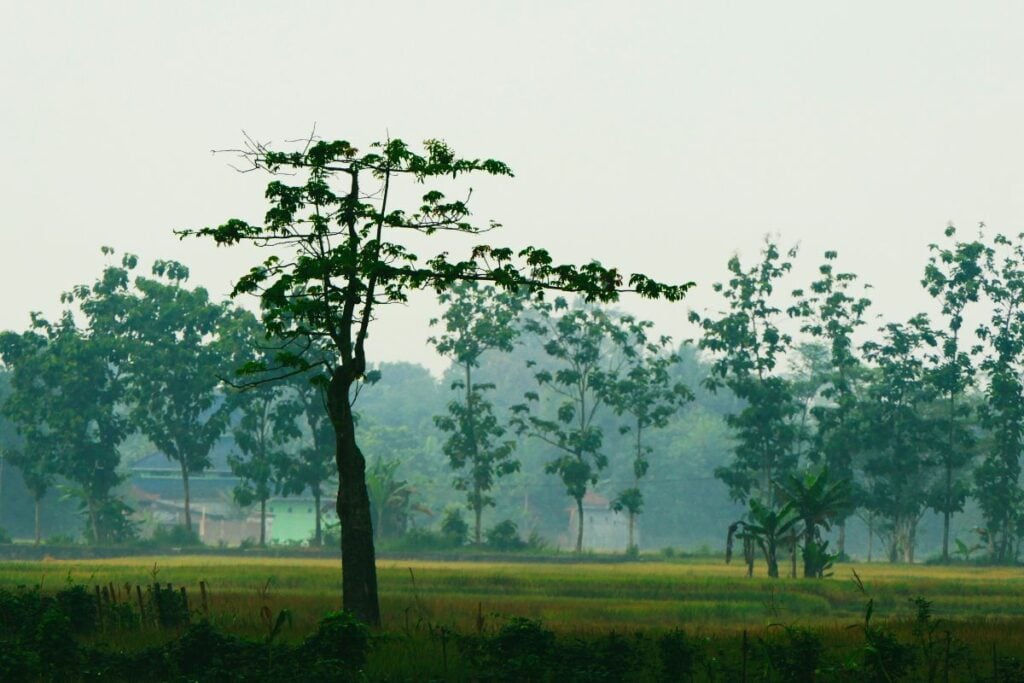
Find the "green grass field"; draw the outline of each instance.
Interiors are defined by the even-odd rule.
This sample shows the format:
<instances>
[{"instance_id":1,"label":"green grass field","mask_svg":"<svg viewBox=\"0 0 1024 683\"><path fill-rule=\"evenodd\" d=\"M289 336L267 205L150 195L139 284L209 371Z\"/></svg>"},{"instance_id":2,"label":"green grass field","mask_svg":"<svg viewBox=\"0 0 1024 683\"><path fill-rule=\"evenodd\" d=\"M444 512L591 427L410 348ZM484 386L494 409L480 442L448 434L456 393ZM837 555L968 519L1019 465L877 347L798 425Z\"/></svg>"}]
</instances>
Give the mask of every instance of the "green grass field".
<instances>
[{"instance_id":1,"label":"green grass field","mask_svg":"<svg viewBox=\"0 0 1024 683\"><path fill-rule=\"evenodd\" d=\"M467 633L497 630L513 616L529 617L566 636L597 636L611 631L657 633L681 627L691 633L733 643L744 630L754 639L767 637L784 626L810 627L832 645L857 642L867 600L874 599L873 624L888 624L896 632L909 633L914 609L910 599L920 596L932 602L935 616L955 637L969 644L982 659L994 646L1001 653L1024 657L1024 570L1013 568L952 567L849 564L836 566L834 577L822 580L745 578L744 567L709 561L677 561L612 564L583 563L577 564L401 561L387 560L378 563L385 634L406 636L444 631ZM209 620L226 631L259 639L267 634L267 617L287 608L293 618L282 639L296 642L310 633L325 613L340 608L340 563L329 560L182 556L97 560L0 563L0 589L41 585L44 592L55 591L70 582L88 586L165 583L188 588L192 609L198 609L199 580L209 585ZM458 679L457 664L436 638L385 638L385 645L376 649L369 668L386 666L389 676L416 678L426 662ZM168 635L142 634L140 645ZM855 570L864 584L864 593L852 578Z\"/></svg>"}]
</instances>

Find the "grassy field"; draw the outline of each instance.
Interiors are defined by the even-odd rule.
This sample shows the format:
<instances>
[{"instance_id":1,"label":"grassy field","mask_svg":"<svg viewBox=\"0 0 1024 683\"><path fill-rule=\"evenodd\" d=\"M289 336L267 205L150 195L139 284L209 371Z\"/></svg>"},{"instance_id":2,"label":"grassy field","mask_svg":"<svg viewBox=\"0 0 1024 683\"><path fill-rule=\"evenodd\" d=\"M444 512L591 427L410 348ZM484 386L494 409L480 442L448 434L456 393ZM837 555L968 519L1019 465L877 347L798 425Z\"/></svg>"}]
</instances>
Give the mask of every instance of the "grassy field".
<instances>
[{"instance_id":1,"label":"grassy field","mask_svg":"<svg viewBox=\"0 0 1024 683\"><path fill-rule=\"evenodd\" d=\"M611 631L657 633L677 628L724 642L737 643L743 630L753 639L766 637L786 626L814 629L829 644L855 643L861 637L854 626L862 623L866 602L873 599L874 624L888 624L895 632L910 633L914 608L910 599L920 596L929 600L940 623L984 659L992 647L1005 654L1024 655L1024 570L1013 568L906 566L879 564L839 565L832 578L822 580L746 578L741 567L710 561L675 561L611 564L574 564L402 561L387 560L378 563L385 633L402 636L377 648L369 668L386 666L391 678L416 678L425 661L458 679L457 663L437 638L408 638L416 634L492 632L516 616L540 619L546 627L566 636L597 636ZM192 609L198 609L199 580L209 585L208 611L211 622L228 632L260 639L268 633L268 617L287 609L293 617L281 639L296 642L310 633L325 613L340 608L340 570L337 560L252 559L183 556L72 561L0 562L0 589L41 585L44 592L55 591L69 583L122 586L159 582L188 588ZM863 583L863 593L853 578L855 571ZM150 633L143 640L170 636Z\"/></svg>"},{"instance_id":2,"label":"grassy field","mask_svg":"<svg viewBox=\"0 0 1024 683\"><path fill-rule=\"evenodd\" d=\"M521 616L541 619L551 628L562 631L687 627L718 630L740 629L775 623L839 628L860 619L866 599L852 578L856 570L874 603L876 618L900 618L913 612L909 600L920 595L932 601L937 617L960 621L1024 620L1024 570L1012 568L913 566L878 564L838 565L832 578L817 581L744 577L742 568L709 561L592 564L390 561L378 563L385 630L405 628L411 619L425 619L457 629L475 627L479 612L490 618ZM296 618L296 630L340 606L340 564L331 560L182 557L0 563L0 588L41 585L45 591L71 582L89 585L170 583L187 587L195 597L200 579L210 587L210 612L217 618L229 619L242 631L258 627L260 608L290 609Z\"/></svg>"}]
</instances>

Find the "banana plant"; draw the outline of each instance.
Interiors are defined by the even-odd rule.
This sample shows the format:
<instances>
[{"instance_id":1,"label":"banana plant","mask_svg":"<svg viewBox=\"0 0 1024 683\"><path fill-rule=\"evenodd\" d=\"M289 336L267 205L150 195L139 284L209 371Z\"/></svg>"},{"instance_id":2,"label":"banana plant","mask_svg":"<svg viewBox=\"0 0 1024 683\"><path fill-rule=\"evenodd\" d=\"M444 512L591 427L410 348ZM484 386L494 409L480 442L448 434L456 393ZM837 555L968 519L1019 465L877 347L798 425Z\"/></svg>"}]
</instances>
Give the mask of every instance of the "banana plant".
<instances>
[{"instance_id":1,"label":"banana plant","mask_svg":"<svg viewBox=\"0 0 1024 683\"><path fill-rule=\"evenodd\" d=\"M726 563L731 561L733 542L738 530L762 549L768 569L768 577L779 578L777 557L778 549L786 536L800 520L792 503L788 502L777 510L773 510L756 499L750 499L749 510L744 520L739 520L730 525L728 529L726 549Z\"/></svg>"}]
</instances>

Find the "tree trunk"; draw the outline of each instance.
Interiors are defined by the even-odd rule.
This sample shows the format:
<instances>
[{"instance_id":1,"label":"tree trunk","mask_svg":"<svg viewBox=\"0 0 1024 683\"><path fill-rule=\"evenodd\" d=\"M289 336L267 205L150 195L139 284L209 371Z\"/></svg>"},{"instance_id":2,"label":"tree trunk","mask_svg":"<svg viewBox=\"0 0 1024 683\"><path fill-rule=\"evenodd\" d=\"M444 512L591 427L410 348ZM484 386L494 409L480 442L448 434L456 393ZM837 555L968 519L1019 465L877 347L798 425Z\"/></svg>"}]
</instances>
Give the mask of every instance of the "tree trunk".
<instances>
[{"instance_id":1,"label":"tree trunk","mask_svg":"<svg viewBox=\"0 0 1024 683\"><path fill-rule=\"evenodd\" d=\"M481 544L482 507L479 501L479 496L478 494L474 503L475 525L475 545L480 546Z\"/></svg>"},{"instance_id":2,"label":"tree trunk","mask_svg":"<svg viewBox=\"0 0 1024 683\"><path fill-rule=\"evenodd\" d=\"M581 554L582 550L584 521L583 518L583 508L582 497L576 498L578 519L576 545L575 549L576 553Z\"/></svg>"},{"instance_id":3,"label":"tree trunk","mask_svg":"<svg viewBox=\"0 0 1024 683\"><path fill-rule=\"evenodd\" d=\"M768 568L768 576L771 578L778 578L778 567L776 546L774 542L769 542L764 551Z\"/></svg>"},{"instance_id":4,"label":"tree trunk","mask_svg":"<svg viewBox=\"0 0 1024 683\"><path fill-rule=\"evenodd\" d=\"M947 509L943 514L943 529L942 552L941 561L945 564L949 562L949 541L950 519L950 513Z\"/></svg>"},{"instance_id":5,"label":"tree trunk","mask_svg":"<svg viewBox=\"0 0 1024 683\"><path fill-rule=\"evenodd\" d=\"M185 525L188 531L192 532L192 526L190 510L190 499L189 476L189 471L185 457L183 455L180 462L183 486L184 502Z\"/></svg>"},{"instance_id":6,"label":"tree trunk","mask_svg":"<svg viewBox=\"0 0 1024 683\"><path fill-rule=\"evenodd\" d=\"M313 493L315 508L315 528L313 544L317 547L322 546L322 529L321 506L321 494L318 486L313 488Z\"/></svg>"},{"instance_id":7,"label":"tree trunk","mask_svg":"<svg viewBox=\"0 0 1024 683\"><path fill-rule=\"evenodd\" d=\"M38 546L41 542L41 497L35 497L34 513L35 511L34 520L34 531L35 545Z\"/></svg>"},{"instance_id":8,"label":"tree trunk","mask_svg":"<svg viewBox=\"0 0 1024 683\"><path fill-rule=\"evenodd\" d=\"M261 499L260 504L260 528L259 545L261 548L266 546L266 499Z\"/></svg>"},{"instance_id":9,"label":"tree trunk","mask_svg":"<svg viewBox=\"0 0 1024 683\"><path fill-rule=\"evenodd\" d=\"M846 559L845 547L846 533L846 520L844 519L839 523L838 527L837 550L840 560Z\"/></svg>"},{"instance_id":10,"label":"tree trunk","mask_svg":"<svg viewBox=\"0 0 1024 683\"><path fill-rule=\"evenodd\" d=\"M872 562L872 556L874 533L874 517L873 513L868 513L868 550L867 561L868 563Z\"/></svg>"},{"instance_id":11,"label":"tree trunk","mask_svg":"<svg viewBox=\"0 0 1024 683\"><path fill-rule=\"evenodd\" d=\"M635 547L635 538L634 533L636 514L633 510L629 512L628 531L628 546L627 550L630 551Z\"/></svg>"},{"instance_id":12,"label":"tree trunk","mask_svg":"<svg viewBox=\"0 0 1024 683\"><path fill-rule=\"evenodd\" d=\"M354 378L345 377L340 369L331 378L328 393L328 408L336 438L336 457L339 479L336 507L341 527L343 608L368 625L375 627L380 625L380 618L372 520L365 476L365 460L355 440L354 423L349 397L349 390Z\"/></svg>"},{"instance_id":13,"label":"tree trunk","mask_svg":"<svg viewBox=\"0 0 1024 683\"><path fill-rule=\"evenodd\" d=\"M99 526L97 517L98 517L95 504L90 495L88 496L86 501L93 537L93 542L98 545L100 542Z\"/></svg>"}]
</instances>

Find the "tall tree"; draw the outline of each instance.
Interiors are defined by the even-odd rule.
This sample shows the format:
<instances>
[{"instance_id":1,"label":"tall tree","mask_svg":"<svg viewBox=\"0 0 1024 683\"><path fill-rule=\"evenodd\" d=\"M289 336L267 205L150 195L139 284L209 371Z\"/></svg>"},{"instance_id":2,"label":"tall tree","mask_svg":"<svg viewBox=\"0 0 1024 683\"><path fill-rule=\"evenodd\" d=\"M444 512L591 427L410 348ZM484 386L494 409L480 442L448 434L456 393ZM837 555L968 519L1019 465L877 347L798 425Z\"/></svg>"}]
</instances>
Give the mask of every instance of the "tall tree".
<instances>
[{"instance_id":1,"label":"tall tree","mask_svg":"<svg viewBox=\"0 0 1024 683\"><path fill-rule=\"evenodd\" d=\"M626 366L610 388L610 403L617 414L626 418L628 422L619 430L622 434L631 436L633 459L632 465L633 485L621 491L612 502L612 509L628 513L628 550L636 552L635 532L636 517L641 513L644 500L639 481L647 474L649 467L649 456L652 451L645 438L650 430L664 428L683 404L694 399L693 395L685 385L673 380L671 372L680 357L670 350L670 339L663 336L654 340L649 337L649 331L653 324L648 321L631 320L626 322L629 338L626 344L628 350Z\"/></svg>"},{"instance_id":2,"label":"tall tree","mask_svg":"<svg viewBox=\"0 0 1024 683\"><path fill-rule=\"evenodd\" d=\"M875 515L885 522L889 538L889 560L913 562L918 525L927 507L927 492L933 477L932 455L936 438L936 424L926 410L935 397L934 388L927 380L928 369L934 360L932 350L938 343L926 316L919 314L905 323L889 323L882 329L882 339L863 344L864 357L876 367L865 400L861 403L863 440L867 453L864 471L867 482L865 503Z\"/></svg>"},{"instance_id":3,"label":"tall tree","mask_svg":"<svg viewBox=\"0 0 1024 683\"><path fill-rule=\"evenodd\" d=\"M984 259L984 290L991 307L990 319L978 327L978 335L989 350L979 365L987 381L985 402L981 408L981 422L988 432L986 454L975 471L976 496L984 517L990 557L997 562L1007 562L1012 558L1019 524L1024 517L1024 494L1020 486L1021 467L1020 462L1022 438L1024 434L1024 365L1024 247L1021 237L1014 239L996 235L993 248L986 251Z\"/></svg>"},{"instance_id":4,"label":"tall tree","mask_svg":"<svg viewBox=\"0 0 1024 683\"><path fill-rule=\"evenodd\" d=\"M728 263L730 278L726 283L716 283L712 288L724 296L728 309L715 318L691 312L690 320L700 325L703 334L698 347L712 352L716 356L705 384L711 391L726 387L744 403L742 409L727 416L727 422L736 434L735 460L730 466L716 468L715 475L727 484L734 499L744 501L755 495L771 510L778 504L774 483L795 468L799 430L796 421L801 409L795 401L790 380L782 374L779 365L792 345L792 338L781 330L779 321L784 311L772 302L772 296L780 278L790 271L795 250L790 250L785 259L774 242L766 240L759 263L746 270L735 255Z\"/></svg>"},{"instance_id":5,"label":"tall tree","mask_svg":"<svg viewBox=\"0 0 1024 683\"><path fill-rule=\"evenodd\" d=\"M474 515L474 543L481 545L481 521L483 509L496 503L489 493L496 478L517 471L520 464L511 458L515 442L502 438L506 431L494 414L493 407L484 394L494 384L474 382L473 371L480 367L481 357L488 351L511 351L518 332L516 323L523 301L521 297L473 282L462 283L439 295L439 302L448 305L442 317L431 321L432 326L444 322L444 333L429 340L439 352L460 368L463 378L453 383L452 389L463 393L462 399L449 402L448 414L434 417L436 425L450 435L443 448L453 470L468 472L455 478L456 489L467 492L467 502Z\"/></svg>"},{"instance_id":6,"label":"tall tree","mask_svg":"<svg viewBox=\"0 0 1024 683\"><path fill-rule=\"evenodd\" d=\"M263 226L234 218L219 226L184 233L210 237L221 245L249 243L271 248L273 253L237 281L232 294L254 293L260 296L263 320L271 333L283 339L310 338L330 343L333 357L311 360L300 353L281 354L276 362L299 373L321 366L326 380L328 411L335 431L339 486L336 506L341 524L343 606L373 626L380 622L371 514L365 479L365 459L357 443L350 391L367 370L367 339L379 306L405 302L412 291L422 289L444 290L461 281L490 281L505 289L535 292L547 288L581 292L590 299L614 300L621 291L635 291L646 297L681 299L689 285L664 285L642 275L633 275L626 285L620 272L593 263L580 267L555 265L546 250L529 247L518 252L485 244L474 248L467 260L451 261L445 252L423 260L401 241L410 233L426 236L449 232L477 235L482 231L470 221L467 200L448 199L441 190L428 187L412 212L395 208L394 186L404 178L421 184L443 180L449 184L468 173L511 176L510 168L500 161L459 158L445 143L430 139L418 153L398 138L372 144L365 154L346 141L318 141L311 138L301 149L279 152L254 142L239 152L254 168L274 175L265 192L270 204Z\"/></svg>"},{"instance_id":7,"label":"tall tree","mask_svg":"<svg viewBox=\"0 0 1024 683\"><path fill-rule=\"evenodd\" d=\"M534 307L524 324L525 329L541 339L546 361L539 364L533 376L539 388L545 391L544 402L539 392L531 391L524 395L528 402L513 406L513 422L518 432L537 439L554 448L558 455L546 464L546 472L559 475L568 495L576 504L576 553L582 552L584 533L583 500L589 487L596 484L599 474L609 463L603 448L604 434L599 418L611 399L613 389L632 349L628 344L628 331L634 320L627 317L616 318L598 307L583 306L570 309L566 301L560 297L552 303L540 303Z\"/></svg>"},{"instance_id":8,"label":"tall tree","mask_svg":"<svg viewBox=\"0 0 1024 683\"><path fill-rule=\"evenodd\" d=\"M221 377L230 374L234 347L224 335L231 317L246 314L231 311L226 304L213 302L204 288L187 289L188 267L173 261L157 260L152 267L152 277L131 277L138 260L132 255L124 256L119 266L109 266L93 285L77 287L74 291L94 333L118 343L122 356L120 368L127 382L131 424L180 467L183 489L185 526L192 531L190 479L210 466L209 454L226 429L229 409L223 400Z\"/></svg>"},{"instance_id":9,"label":"tall tree","mask_svg":"<svg viewBox=\"0 0 1024 683\"><path fill-rule=\"evenodd\" d=\"M942 475L931 495L931 507L943 515L942 561L949 562L950 519L953 514L962 511L968 489L964 471L973 459L975 443L969 423L971 415L970 405L962 399L972 384L975 372L972 356L962 337L964 317L967 307L977 303L984 290L984 266L988 248L979 240L964 242L955 239L955 229L951 226L945 230L946 237L955 240L951 247L930 246L931 254L921 283L932 297L941 301L946 327L940 334L941 362L930 377L945 404L945 414L941 417L943 437L937 444L937 452L942 468Z\"/></svg>"},{"instance_id":10,"label":"tall tree","mask_svg":"<svg viewBox=\"0 0 1024 683\"><path fill-rule=\"evenodd\" d=\"M818 269L818 277L807 289L794 292L797 302L790 313L802 320L801 331L826 345L826 367L820 392L823 401L814 405L810 410L815 422L811 459L821 462L835 480L852 482L854 478L854 461L857 445L857 420L858 390L865 372L853 336L864 323L864 318L871 301L861 293L852 291L857 278L853 273L836 272L833 263L837 257L837 252L829 251L824 254L825 261ZM840 556L845 555L845 521L854 512L856 499L852 493L843 499L848 505L847 509L837 511L838 538L837 547Z\"/></svg>"}]
</instances>

